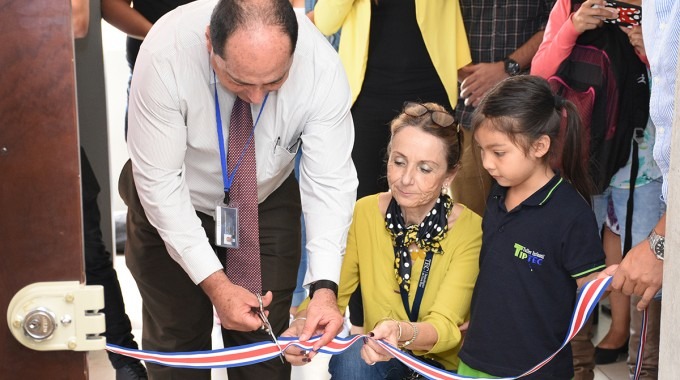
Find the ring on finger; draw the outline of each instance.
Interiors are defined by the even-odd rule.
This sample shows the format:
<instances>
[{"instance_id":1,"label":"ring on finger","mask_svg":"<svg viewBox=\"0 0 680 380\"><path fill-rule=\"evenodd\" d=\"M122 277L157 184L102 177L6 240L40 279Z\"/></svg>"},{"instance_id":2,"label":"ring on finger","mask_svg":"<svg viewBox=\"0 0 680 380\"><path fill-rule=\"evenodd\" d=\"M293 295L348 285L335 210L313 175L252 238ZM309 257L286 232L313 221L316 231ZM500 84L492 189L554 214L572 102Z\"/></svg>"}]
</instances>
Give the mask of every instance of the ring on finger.
<instances>
[{"instance_id":1,"label":"ring on finger","mask_svg":"<svg viewBox=\"0 0 680 380\"><path fill-rule=\"evenodd\" d=\"M377 363L375 361L371 363L368 364L371 366L373 366Z\"/></svg>"}]
</instances>

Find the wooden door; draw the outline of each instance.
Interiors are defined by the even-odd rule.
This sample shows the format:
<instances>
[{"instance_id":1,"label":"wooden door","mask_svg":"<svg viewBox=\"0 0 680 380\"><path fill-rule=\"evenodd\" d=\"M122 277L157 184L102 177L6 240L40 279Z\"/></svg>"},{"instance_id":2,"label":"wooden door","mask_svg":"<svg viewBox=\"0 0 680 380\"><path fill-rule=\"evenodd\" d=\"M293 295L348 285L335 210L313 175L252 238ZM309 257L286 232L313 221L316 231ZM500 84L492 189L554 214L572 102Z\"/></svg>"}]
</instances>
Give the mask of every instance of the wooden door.
<instances>
[{"instance_id":1,"label":"wooden door","mask_svg":"<svg viewBox=\"0 0 680 380\"><path fill-rule=\"evenodd\" d=\"M0 309L3 321L0 325L0 379L87 379L86 353L69 351L33 351L16 342L5 322L8 304L15 293L28 284L45 281L84 281L79 166L73 50L69 0L2 0L0 8L0 257Z\"/></svg>"}]
</instances>

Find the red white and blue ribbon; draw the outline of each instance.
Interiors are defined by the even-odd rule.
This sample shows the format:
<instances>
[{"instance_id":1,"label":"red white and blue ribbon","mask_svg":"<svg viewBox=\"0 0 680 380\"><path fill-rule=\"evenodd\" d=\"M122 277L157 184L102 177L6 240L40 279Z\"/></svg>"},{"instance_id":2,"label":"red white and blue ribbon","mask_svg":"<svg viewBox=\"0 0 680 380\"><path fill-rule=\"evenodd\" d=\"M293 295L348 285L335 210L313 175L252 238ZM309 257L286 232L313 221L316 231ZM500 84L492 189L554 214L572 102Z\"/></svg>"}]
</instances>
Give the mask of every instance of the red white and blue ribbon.
<instances>
[{"instance_id":1,"label":"red white and blue ribbon","mask_svg":"<svg viewBox=\"0 0 680 380\"><path fill-rule=\"evenodd\" d=\"M139 350L122 347L107 343L106 349L111 352L139 359L148 362L171 367L202 369L240 367L269 360L280 355L279 349L275 343L266 341L240 346L208 351L181 352L169 353L144 350ZM364 337L360 335L349 338L335 338L318 352L332 354L338 354L344 351L356 341ZM277 338L284 353L291 345L310 352L312 347L320 337L318 336L304 342L292 337L283 337Z\"/></svg>"},{"instance_id":2,"label":"red white and blue ribbon","mask_svg":"<svg viewBox=\"0 0 680 380\"><path fill-rule=\"evenodd\" d=\"M169 353L130 349L110 344L105 347L108 351L165 366L187 368L203 369L239 367L266 361L279 356L280 351L274 342L260 342L247 345L208 351ZM586 284L579 294L568 332L562 345L552 354L532 368L517 377L509 377L503 379L514 379L534 373L545 365L565 346L573 339L586 322L611 282L611 277L594 280ZM470 377L463 376L434 367L419 360L384 341L375 341L404 364L428 379L441 380L455 380L470 379ZM372 339L366 335L357 335L346 338L335 338L328 344L320 349L319 352L333 355L341 353L357 341L365 338ZM280 337L279 342L283 351L292 346L305 350L311 350L313 345L320 337L316 337L303 342L291 337ZM643 314L643 326L636 370L636 380L639 375L642 359L642 354L645 338L647 315L646 310Z\"/></svg>"},{"instance_id":3,"label":"red white and blue ribbon","mask_svg":"<svg viewBox=\"0 0 680 380\"><path fill-rule=\"evenodd\" d=\"M637 358L636 365L634 371L634 380L638 380L640 378L644 356L644 348L646 341L646 335L648 320L648 310L644 309L642 313L642 321L640 337L640 341L638 347L637 354Z\"/></svg>"}]
</instances>

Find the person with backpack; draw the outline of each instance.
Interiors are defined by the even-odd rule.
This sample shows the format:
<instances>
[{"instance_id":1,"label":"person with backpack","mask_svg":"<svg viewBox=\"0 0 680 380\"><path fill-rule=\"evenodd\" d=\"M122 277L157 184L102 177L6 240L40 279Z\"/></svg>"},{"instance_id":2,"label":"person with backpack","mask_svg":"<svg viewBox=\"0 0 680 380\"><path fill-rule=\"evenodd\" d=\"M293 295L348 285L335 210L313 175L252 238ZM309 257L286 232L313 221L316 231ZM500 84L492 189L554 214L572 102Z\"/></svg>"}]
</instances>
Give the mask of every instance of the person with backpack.
<instances>
[{"instance_id":1,"label":"person with backpack","mask_svg":"<svg viewBox=\"0 0 680 380\"><path fill-rule=\"evenodd\" d=\"M627 252L632 245L644 240L666 208L660 200L661 188L661 173L652 156L655 129L649 118L649 85L644 46L642 42L640 0L632 0L628 3L598 0L579 1L559 0L550 15L543 42L532 62L532 73L548 78L576 99L589 89L593 89L592 112L588 112L585 106L580 109L582 118L590 122L589 161L591 174L601 193L592 198L593 208L600 228L604 223L608 202L612 200L615 218L621 223L621 236L622 252ZM607 364L617 360L620 352L629 352L629 361L634 366L639 338L639 326L627 325L627 318L616 318L630 309L631 321L640 320L634 307L629 307L630 300L622 294L611 294L612 324L609 332L594 351L575 349L575 357L594 355L595 364ZM659 346L653 342L658 330L660 313L652 312L650 331L651 343L646 352ZM602 56L604 65L597 67L594 54ZM646 353L644 367L649 367L647 361L655 361ZM608 258L608 262L619 262L622 258ZM634 332L628 344L630 327ZM590 342L586 338L583 345L588 346Z\"/></svg>"}]
</instances>

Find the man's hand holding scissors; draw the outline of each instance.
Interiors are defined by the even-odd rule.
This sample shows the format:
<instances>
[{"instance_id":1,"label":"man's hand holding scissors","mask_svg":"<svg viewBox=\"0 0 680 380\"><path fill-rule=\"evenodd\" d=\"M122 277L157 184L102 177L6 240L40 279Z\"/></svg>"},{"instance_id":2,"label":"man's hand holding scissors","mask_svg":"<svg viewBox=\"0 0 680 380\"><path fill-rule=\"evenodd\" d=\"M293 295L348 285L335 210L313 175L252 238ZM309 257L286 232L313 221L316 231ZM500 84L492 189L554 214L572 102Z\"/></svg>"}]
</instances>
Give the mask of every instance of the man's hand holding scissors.
<instances>
[{"instance_id":1,"label":"man's hand holding scissors","mask_svg":"<svg viewBox=\"0 0 680 380\"><path fill-rule=\"evenodd\" d=\"M222 326L226 329L238 331L253 331L259 329L263 323L259 315L252 309L259 309L260 305L257 296L246 289L240 286L233 284L227 277L223 270L214 273L204 280L200 285L212 302L220 319ZM273 298L273 293L267 292L261 299L263 307L268 307Z\"/></svg>"}]
</instances>

